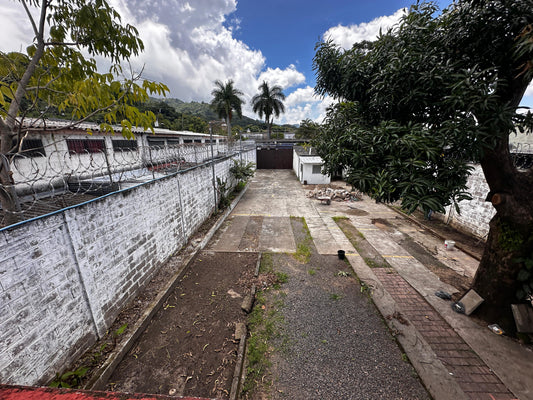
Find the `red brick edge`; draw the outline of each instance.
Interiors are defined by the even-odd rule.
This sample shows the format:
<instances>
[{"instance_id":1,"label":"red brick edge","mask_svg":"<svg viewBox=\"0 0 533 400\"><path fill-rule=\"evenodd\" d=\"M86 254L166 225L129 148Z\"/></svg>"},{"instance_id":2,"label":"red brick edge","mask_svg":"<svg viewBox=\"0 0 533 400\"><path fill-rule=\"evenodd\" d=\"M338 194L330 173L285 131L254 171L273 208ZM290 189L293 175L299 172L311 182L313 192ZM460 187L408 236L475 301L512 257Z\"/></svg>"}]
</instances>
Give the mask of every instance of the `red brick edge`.
<instances>
[{"instance_id":1,"label":"red brick edge","mask_svg":"<svg viewBox=\"0 0 533 400\"><path fill-rule=\"evenodd\" d=\"M209 400L195 397L182 397L158 395L140 394L133 394L112 392L92 391L72 389L60 389L44 387L12 386L0 384L0 399L5 400L105 400L174 400L178 399L185 400Z\"/></svg>"}]
</instances>

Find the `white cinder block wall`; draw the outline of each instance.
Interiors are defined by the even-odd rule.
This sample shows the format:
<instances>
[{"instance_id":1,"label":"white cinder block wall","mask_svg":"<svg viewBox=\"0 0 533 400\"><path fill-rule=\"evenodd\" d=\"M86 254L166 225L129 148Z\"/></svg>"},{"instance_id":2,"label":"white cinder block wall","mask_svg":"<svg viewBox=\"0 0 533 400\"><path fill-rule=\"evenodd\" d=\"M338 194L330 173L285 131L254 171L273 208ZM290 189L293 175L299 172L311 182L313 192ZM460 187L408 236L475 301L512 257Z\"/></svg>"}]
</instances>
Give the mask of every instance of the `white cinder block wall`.
<instances>
[{"instance_id":1,"label":"white cinder block wall","mask_svg":"<svg viewBox=\"0 0 533 400\"><path fill-rule=\"evenodd\" d=\"M117 316L121 308L130 301L169 257L183 246L191 235L215 209L211 165L203 165L179 174L136 186L54 214L0 230L0 383L30 385L44 384L90 347L103 334ZM218 177L234 186L235 182L230 176L231 158L217 161L215 170ZM254 149L241 154L246 162L256 162Z\"/></svg>"},{"instance_id":2,"label":"white cinder block wall","mask_svg":"<svg viewBox=\"0 0 533 400\"><path fill-rule=\"evenodd\" d=\"M480 165L473 165L474 169L468 180L468 190L471 194L473 199L469 201L463 201L459 203L461 214L458 214L453 206L447 207L446 214L438 214L438 217L446 221L451 225L473 234L478 237L484 238L488 235L489 229L489 222L495 214L495 210L491 203L485 201L486 197L489 192L489 188L486 182L482 169Z\"/></svg>"}]
</instances>

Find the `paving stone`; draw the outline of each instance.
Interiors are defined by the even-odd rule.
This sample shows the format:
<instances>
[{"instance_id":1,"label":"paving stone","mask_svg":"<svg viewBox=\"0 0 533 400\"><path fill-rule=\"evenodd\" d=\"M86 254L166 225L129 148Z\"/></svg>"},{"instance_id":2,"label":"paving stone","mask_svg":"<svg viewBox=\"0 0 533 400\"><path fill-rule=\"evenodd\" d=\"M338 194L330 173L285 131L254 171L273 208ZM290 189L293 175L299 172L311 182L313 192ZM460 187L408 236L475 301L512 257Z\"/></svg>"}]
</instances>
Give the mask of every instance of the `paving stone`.
<instances>
[{"instance_id":1,"label":"paving stone","mask_svg":"<svg viewBox=\"0 0 533 400\"><path fill-rule=\"evenodd\" d=\"M468 317L471 313L485 300L479 296L474 290L469 290L464 297L460 300L463 304L465 308L465 313Z\"/></svg>"},{"instance_id":2,"label":"paving stone","mask_svg":"<svg viewBox=\"0 0 533 400\"><path fill-rule=\"evenodd\" d=\"M393 297L402 312L408 319L434 351L438 358L455 378L458 384L470 399L485 399L489 400L500 399L510 400L515 398L506 388L499 379L482 361L463 340L420 294L413 289L402 277L397 274L387 273L384 268L375 268L373 271L389 294ZM471 290L462 300L470 313L484 300Z\"/></svg>"}]
</instances>

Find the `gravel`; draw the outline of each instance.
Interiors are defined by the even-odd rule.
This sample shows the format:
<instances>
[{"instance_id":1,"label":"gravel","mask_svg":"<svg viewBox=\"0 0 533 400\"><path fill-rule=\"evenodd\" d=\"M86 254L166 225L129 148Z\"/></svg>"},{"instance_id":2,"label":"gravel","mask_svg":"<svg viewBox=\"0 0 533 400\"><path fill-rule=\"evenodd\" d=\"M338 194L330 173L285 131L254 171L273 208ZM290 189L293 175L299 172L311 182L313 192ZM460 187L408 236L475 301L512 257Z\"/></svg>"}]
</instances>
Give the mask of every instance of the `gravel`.
<instances>
[{"instance_id":1,"label":"gravel","mask_svg":"<svg viewBox=\"0 0 533 400\"><path fill-rule=\"evenodd\" d=\"M359 284L348 264L334 256L318 255L314 249L309 263L301 264L290 256L278 254L273 257L276 270L288 274L288 282L282 285L281 294L272 293L270 299L282 298L283 304L278 311L284 316L276 349L271 356L272 363L273 385L271 389L271 399L427 399L431 398L421 383L414 369L404 355L373 304ZM293 230L297 238L303 234L293 220ZM343 276L339 271L349 272L350 276Z\"/></svg>"}]
</instances>

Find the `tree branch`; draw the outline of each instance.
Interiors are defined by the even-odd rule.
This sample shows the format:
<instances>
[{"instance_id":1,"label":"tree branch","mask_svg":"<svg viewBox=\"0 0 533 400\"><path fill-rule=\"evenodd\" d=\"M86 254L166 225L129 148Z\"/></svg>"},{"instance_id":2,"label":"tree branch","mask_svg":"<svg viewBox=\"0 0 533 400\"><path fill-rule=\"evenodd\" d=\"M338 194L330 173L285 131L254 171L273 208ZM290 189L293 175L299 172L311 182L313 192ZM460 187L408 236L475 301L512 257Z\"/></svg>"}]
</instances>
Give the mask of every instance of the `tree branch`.
<instances>
[{"instance_id":1,"label":"tree branch","mask_svg":"<svg viewBox=\"0 0 533 400\"><path fill-rule=\"evenodd\" d=\"M49 42L44 42L44 45L47 46L77 46L81 44L81 42L63 42L47 41Z\"/></svg>"},{"instance_id":2,"label":"tree branch","mask_svg":"<svg viewBox=\"0 0 533 400\"><path fill-rule=\"evenodd\" d=\"M10 104L6 121L9 128L13 129L20 106L22 100L26 92L26 88L44 52L44 42L43 38L44 32L44 26L46 18L48 4L47 0L43 0L41 8L39 28L36 35L37 45L36 51L26 69L16 89L14 98ZM6 152L8 144L3 142L2 143L0 151L5 154ZM33 19L30 14L30 19L34 25ZM24 0L23 3L25 5Z\"/></svg>"},{"instance_id":3,"label":"tree branch","mask_svg":"<svg viewBox=\"0 0 533 400\"><path fill-rule=\"evenodd\" d=\"M32 15L31 14L25 0L21 0L21 2L29 19L32 26L32 28L36 37L40 36L39 35L39 30L36 25ZM43 1L43 3L46 3L46 1Z\"/></svg>"}]
</instances>

